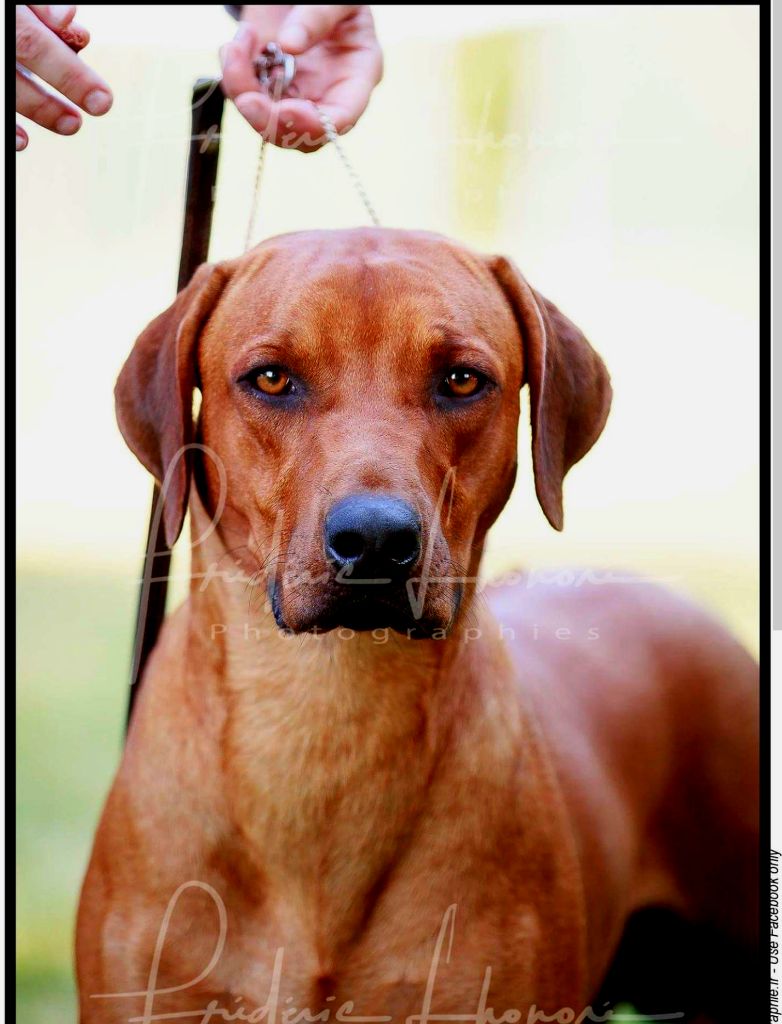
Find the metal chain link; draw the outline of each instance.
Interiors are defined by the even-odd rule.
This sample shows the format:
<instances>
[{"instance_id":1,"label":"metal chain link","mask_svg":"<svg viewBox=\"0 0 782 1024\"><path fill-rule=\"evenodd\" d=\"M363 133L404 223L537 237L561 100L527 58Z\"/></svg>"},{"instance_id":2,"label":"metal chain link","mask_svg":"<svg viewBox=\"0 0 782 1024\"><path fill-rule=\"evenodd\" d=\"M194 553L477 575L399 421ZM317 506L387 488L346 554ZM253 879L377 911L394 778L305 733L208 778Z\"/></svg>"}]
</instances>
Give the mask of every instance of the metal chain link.
<instances>
[{"instance_id":1,"label":"metal chain link","mask_svg":"<svg viewBox=\"0 0 782 1024\"><path fill-rule=\"evenodd\" d=\"M293 73L293 64L286 64L285 61L291 61L289 55L283 54L275 44L270 44L258 59L257 63L262 84L271 87L277 101L290 83ZM313 104L328 140L334 147L374 226L380 226L380 221L361 179L350 162L342 146L333 121L317 104ZM259 204L260 190L266 152L266 141L262 136L260 145L249 218L245 239L245 252L251 247L254 237ZM268 70L284 66L284 75L275 79L268 76Z\"/></svg>"},{"instance_id":2,"label":"metal chain link","mask_svg":"<svg viewBox=\"0 0 782 1024\"><path fill-rule=\"evenodd\" d=\"M379 227L380 221L361 179L350 162L339 140L339 136L331 119L322 109L315 105L320 120L324 128L325 133L329 141L334 147L345 169L364 205L373 224Z\"/></svg>"},{"instance_id":3,"label":"metal chain link","mask_svg":"<svg viewBox=\"0 0 782 1024\"><path fill-rule=\"evenodd\" d=\"M262 136L261 138L258 160L256 171L249 217L244 246L244 251L247 252L251 246L254 235L260 194L260 188L265 159L266 141Z\"/></svg>"}]
</instances>

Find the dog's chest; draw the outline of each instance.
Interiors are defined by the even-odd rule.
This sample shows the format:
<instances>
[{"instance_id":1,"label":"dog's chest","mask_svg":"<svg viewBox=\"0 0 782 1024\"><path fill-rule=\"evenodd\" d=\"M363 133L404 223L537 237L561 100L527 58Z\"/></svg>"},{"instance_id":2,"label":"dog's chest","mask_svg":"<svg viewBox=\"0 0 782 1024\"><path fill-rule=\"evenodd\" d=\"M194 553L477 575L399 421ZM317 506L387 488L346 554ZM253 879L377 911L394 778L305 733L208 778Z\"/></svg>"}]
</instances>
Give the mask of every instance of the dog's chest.
<instances>
[{"instance_id":1,"label":"dog's chest","mask_svg":"<svg viewBox=\"0 0 782 1024\"><path fill-rule=\"evenodd\" d=\"M524 791L513 796L487 778L450 779L437 786L408 835L397 836L390 857L364 839L355 862L344 847L335 853L344 863L318 877L276 877L263 904L233 916L237 928L227 946L237 952L225 976L226 988L236 984L252 1006L264 1006L269 997L280 999L279 1006L335 1015L339 1007L352 1002L355 1013L397 1022L419 1013L476 1013L482 998L499 1014L516 1009L526 1016L532 1003L552 1014L566 1008L582 1010L583 922L579 879L553 796L537 776L532 784L549 813L524 821ZM375 874L366 874L370 852L377 858Z\"/></svg>"},{"instance_id":2,"label":"dog's chest","mask_svg":"<svg viewBox=\"0 0 782 1024\"><path fill-rule=\"evenodd\" d=\"M336 943L333 933L311 914L317 909L290 897L271 898L257 918L237 916L226 946L227 961L220 969L226 989L255 1009L277 1002L279 1009L305 1011L314 1016L329 1011L328 1021L350 1003L351 1013L396 1022L418 1013L476 1013L481 1005L494 1007L496 1016L516 1009L526 1017L532 1003L552 1013L567 1007L580 1009L580 937L572 894L554 880L547 893L520 884L517 871L500 872L495 865L461 862L458 869L439 864L439 874L431 874L433 857L413 855L410 869L387 881L372 908L362 908L367 918L352 937Z\"/></svg>"},{"instance_id":3,"label":"dog's chest","mask_svg":"<svg viewBox=\"0 0 782 1024\"><path fill-rule=\"evenodd\" d=\"M433 754L427 709L423 700L404 700L392 691L355 695L326 673L287 682L286 700L259 700L256 695L237 692L231 724L225 733L226 761L231 781L225 792L232 819L240 823L247 845L255 851L271 891L282 893L306 917L310 912L334 930L351 935L359 926L354 913L414 828L427 800Z\"/></svg>"},{"instance_id":4,"label":"dog's chest","mask_svg":"<svg viewBox=\"0 0 782 1024\"><path fill-rule=\"evenodd\" d=\"M427 719L422 710L359 706L329 717L332 729L314 728L310 696L302 719L288 713L283 731L269 710L254 705L233 719L252 732L254 751L263 750L263 733L269 736L267 754L234 776L233 808L257 854L264 881L264 900L233 916L230 968L225 971L225 988L245 995L254 1007L279 997L281 1007L335 1015L340 1006L352 1002L356 1013L395 1021L423 1011L429 993L428 1013L475 1013L483 996L496 1011L527 1010L532 1002L553 1012L576 1005L582 996L583 942L580 882L560 800L534 729L519 730L517 707L500 699L483 707L471 742L433 764L426 741ZM387 713L397 731L391 743L377 716ZM241 736L228 737L229 748L241 757Z\"/></svg>"}]
</instances>

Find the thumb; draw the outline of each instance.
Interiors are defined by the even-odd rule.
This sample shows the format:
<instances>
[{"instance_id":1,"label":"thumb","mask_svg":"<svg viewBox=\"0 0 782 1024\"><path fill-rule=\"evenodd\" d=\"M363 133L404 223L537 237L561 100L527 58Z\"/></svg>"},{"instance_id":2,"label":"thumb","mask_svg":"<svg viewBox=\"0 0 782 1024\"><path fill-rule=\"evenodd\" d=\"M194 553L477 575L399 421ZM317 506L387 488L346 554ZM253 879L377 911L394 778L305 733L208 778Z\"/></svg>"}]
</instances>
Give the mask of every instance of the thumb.
<instances>
[{"instance_id":1,"label":"thumb","mask_svg":"<svg viewBox=\"0 0 782 1024\"><path fill-rule=\"evenodd\" d=\"M302 53L317 43L330 36L338 25L357 10L360 5L295 5L284 20L277 34L277 42L283 50L295 55Z\"/></svg>"}]
</instances>

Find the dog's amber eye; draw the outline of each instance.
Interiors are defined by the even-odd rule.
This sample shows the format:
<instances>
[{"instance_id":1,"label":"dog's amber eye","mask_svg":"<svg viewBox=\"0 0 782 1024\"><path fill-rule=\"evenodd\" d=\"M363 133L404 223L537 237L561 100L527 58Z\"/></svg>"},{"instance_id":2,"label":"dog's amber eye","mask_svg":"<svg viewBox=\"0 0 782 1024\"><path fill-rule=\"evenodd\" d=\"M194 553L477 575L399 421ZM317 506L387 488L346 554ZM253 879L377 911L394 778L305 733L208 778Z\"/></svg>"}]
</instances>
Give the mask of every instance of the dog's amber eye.
<instances>
[{"instance_id":1,"label":"dog's amber eye","mask_svg":"<svg viewBox=\"0 0 782 1024\"><path fill-rule=\"evenodd\" d=\"M446 395L457 398L468 398L478 393L484 387L486 380L481 374L466 368L455 368L448 372L442 383L442 392Z\"/></svg>"},{"instance_id":2,"label":"dog's amber eye","mask_svg":"<svg viewBox=\"0 0 782 1024\"><path fill-rule=\"evenodd\" d=\"M269 395L274 396L286 394L290 392L291 388L291 378L285 371L278 367L273 366L264 368L256 373L253 379L253 383L257 390Z\"/></svg>"}]
</instances>

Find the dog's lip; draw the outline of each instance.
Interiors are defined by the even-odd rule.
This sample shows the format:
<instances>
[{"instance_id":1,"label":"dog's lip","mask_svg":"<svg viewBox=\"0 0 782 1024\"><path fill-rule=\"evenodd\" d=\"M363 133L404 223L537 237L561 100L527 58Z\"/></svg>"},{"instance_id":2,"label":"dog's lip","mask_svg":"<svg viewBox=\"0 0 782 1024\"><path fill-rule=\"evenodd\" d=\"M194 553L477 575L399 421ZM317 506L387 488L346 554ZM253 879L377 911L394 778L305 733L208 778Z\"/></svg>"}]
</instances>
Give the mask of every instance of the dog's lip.
<instances>
[{"instance_id":1,"label":"dog's lip","mask_svg":"<svg viewBox=\"0 0 782 1024\"><path fill-rule=\"evenodd\" d=\"M279 594L279 589L276 583L271 581L268 592L269 600L272 612L277 626L280 630L288 631L289 629L282 615Z\"/></svg>"},{"instance_id":2,"label":"dog's lip","mask_svg":"<svg viewBox=\"0 0 782 1024\"><path fill-rule=\"evenodd\" d=\"M345 628L359 632L390 628L402 630L408 626L413 627L416 623L408 600L400 601L392 601L376 596L359 597L351 594L334 601L318 615L313 626L323 631L338 628Z\"/></svg>"},{"instance_id":3,"label":"dog's lip","mask_svg":"<svg viewBox=\"0 0 782 1024\"><path fill-rule=\"evenodd\" d=\"M341 629L346 629L356 632L368 632L378 630L392 630L410 638L430 638L435 633L443 632L447 635L457 617L464 590L460 584L454 590L451 612L448 621L441 621L439 617L416 616L408 588L396 592L391 598L381 595L371 587L350 590L335 597L319 608L313 609L312 616L294 624L288 623L283 616L280 589L276 583L269 586L270 605L278 628L286 632L296 634L322 634Z\"/></svg>"},{"instance_id":4,"label":"dog's lip","mask_svg":"<svg viewBox=\"0 0 782 1024\"><path fill-rule=\"evenodd\" d=\"M307 622L296 628L291 627L283 617L279 586L274 582L269 588L269 599L272 612L278 627L285 631L297 633L322 633L343 627L359 631L386 628L395 628L393 624L408 616L412 616L412 609L399 607L399 604L375 597L371 600L362 599L351 595L338 599L316 614L311 622Z\"/></svg>"},{"instance_id":5,"label":"dog's lip","mask_svg":"<svg viewBox=\"0 0 782 1024\"><path fill-rule=\"evenodd\" d=\"M381 630L391 630L412 638L429 637L434 631L445 628L443 623L415 617L409 603L400 604L380 599L340 599L315 612L312 618L292 626L283 620L280 610L279 601L273 598L272 606L277 624L281 629L298 634L325 634L335 630L344 629L357 633Z\"/></svg>"}]
</instances>

